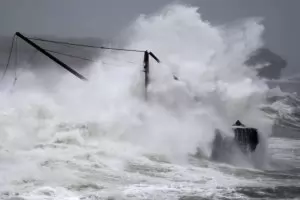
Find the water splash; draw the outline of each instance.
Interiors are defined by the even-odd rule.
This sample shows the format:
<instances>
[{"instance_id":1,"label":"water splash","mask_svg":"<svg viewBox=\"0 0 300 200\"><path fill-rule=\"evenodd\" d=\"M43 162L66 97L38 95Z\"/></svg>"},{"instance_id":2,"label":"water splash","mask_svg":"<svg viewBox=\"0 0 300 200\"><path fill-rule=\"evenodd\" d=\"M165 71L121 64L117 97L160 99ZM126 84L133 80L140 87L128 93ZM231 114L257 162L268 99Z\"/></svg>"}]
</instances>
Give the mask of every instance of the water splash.
<instances>
[{"instance_id":1,"label":"water splash","mask_svg":"<svg viewBox=\"0 0 300 200\"><path fill-rule=\"evenodd\" d=\"M36 158L31 160L36 169L44 162L54 160L59 169L73 168L77 164L72 162L85 153L89 155L101 155L101 162L94 157L93 163L120 172L126 168L126 161L150 154L164 155L170 163L188 163L189 154L194 154L198 147L206 156L210 156L215 129L222 130L225 134L232 135L231 126L238 118L245 124L259 129L266 140L271 133L273 122L259 107L268 103L266 100L269 89L265 82L257 77L256 71L244 65L251 53L263 45L261 37L264 28L257 19L250 19L240 24L216 27L202 19L196 8L180 5L171 5L150 16L141 16L126 30L123 39L123 47L138 49L149 49L161 59L162 63L151 62L149 93L149 101L145 102L143 96L143 75L141 62L143 54L106 52L99 58L99 62L88 67L86 71L90 81L85 84L68 75L63 75L49 93L39 86L29 71L18 83L13 94L1 94L1 110L0 123L2 148L12 154L25 151L24 158L30 155ZM262 141L255 159L265 161L266 146ZM67 180L73 181L81 178L76 178L77 170L64 171ZM37 178L52 183L54 178L47 176L43 168ZM173 80L173 74L179 77L179 81ZM89 165L84 161L80 160L81 165ZM104 61L109 61L110 65L103 65ZM124 60L130 60L137 64L128 63ZM19 160L20 165L25 161ZM17 154L16 159L22 156ZM54 175L60 180L58 174Z\"/></svg>"}]
</instances>

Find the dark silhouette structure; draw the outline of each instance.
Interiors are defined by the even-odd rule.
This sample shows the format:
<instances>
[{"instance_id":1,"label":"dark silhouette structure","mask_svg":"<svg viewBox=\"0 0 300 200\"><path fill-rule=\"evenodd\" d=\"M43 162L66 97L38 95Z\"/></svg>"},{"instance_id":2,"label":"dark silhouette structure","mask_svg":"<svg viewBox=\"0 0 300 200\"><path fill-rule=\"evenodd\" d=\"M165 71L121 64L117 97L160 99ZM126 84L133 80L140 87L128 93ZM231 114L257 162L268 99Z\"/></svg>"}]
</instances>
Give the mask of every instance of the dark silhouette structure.
<instances>
[{"instance_id":1,"label":"dark silhouette structure","mask_svg":"<svg viewBox=\"0 0 300 200\"><path fill-rule=\"evenodd\" d=\"M257 129L249 127L247 127L238 120L233 124L233 128L235 135L235 140L243 152L251 152L255 151L256 147L259 143L259 137Z\"/></svg>"}]
</instances>

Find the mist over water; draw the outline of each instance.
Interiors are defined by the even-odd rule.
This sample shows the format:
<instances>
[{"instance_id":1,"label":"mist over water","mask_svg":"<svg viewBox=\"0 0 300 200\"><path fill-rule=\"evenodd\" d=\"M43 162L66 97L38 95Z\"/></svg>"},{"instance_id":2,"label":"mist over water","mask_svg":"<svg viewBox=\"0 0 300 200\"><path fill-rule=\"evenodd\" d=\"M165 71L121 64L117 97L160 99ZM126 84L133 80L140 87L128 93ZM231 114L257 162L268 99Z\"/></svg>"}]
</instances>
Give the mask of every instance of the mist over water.
<instances>
[{"instance_id":1,"label":"mist over water","mask_svg":"<svg viewBox=\"0 0 300 200\"><path fill-rule=\"evenodd\" d=\"M0 117L1 145L1 187L3 191L24 191L28 198L32 195L42 197L45 192L39 192L41 186L53 187L45 190L65 196L74 195L66 192L67 188L73 191L76 184L95 184L93 189L100 190L101 186L108 190L101 195L116 194L126 184L142 182L162 184L169 181L173 175L166 175L166 180L149 178L136 174L128 174L128 165L134 163L155 165L152 156L161 161L168 163L170 170L179 170L183 177L194 177L183 170L183 166L190 166L190 154L195 154L198 147L205 157L210 157L215 130L219 129L225 134L232 136L231 125L238 119L248 126L254 127L259 129L263 139L251 161L246 161L238 154L231 156L231 164L239 166L269 168L269 157L267 149L268 139L272 133L273 119L260 109L268 104L267 98L271 91L265 81L257 77L257 72L244 64L253 51L263 46L262 36L264 29L258 18L248 19L235 24L226 25L217 27L202 19L196 8L182 5L171 5L150 16L141 16L122 33L121 42L123 48L150 50L163 62L159 64L152 60L150 65L150 84L148 90L148 101L144 101L144 73L142 69L143 53L106 51L102 53L97 62L87 67L83 72L88 78L89 82L81 82L69 74L61 75L50 91L45 89L39 84L40 80L31 71L23 72L12 92L2 93L0 99L1 113ZM231 177L209 168L198 168L202 172L196 176L207 184L197 189L211 188L213 184L205 179L213 175L220 186L229 186L247 181ZM173 80L173 74L178 77L179 81ZM137 194L127 188L130 194Z\"/></svg>"}]
</instances>

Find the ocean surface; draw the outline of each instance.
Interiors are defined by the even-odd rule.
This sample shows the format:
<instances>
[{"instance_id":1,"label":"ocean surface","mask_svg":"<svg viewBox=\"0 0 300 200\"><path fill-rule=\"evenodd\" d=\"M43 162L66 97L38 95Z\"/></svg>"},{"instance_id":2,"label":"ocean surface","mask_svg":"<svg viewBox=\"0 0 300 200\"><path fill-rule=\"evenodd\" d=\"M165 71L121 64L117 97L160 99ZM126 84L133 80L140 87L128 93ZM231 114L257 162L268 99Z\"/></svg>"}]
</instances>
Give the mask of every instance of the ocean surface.
<instances>
[{"instance_id":1,"label":"ocean surface","mask_svg":"<svg viewBox=\"0 0 300 200\"><path fill-rule=\"evenodd\" d=\"M244 64L252 52L264 45L262 37L265 28L258 19L253 18L230 24L215 26L202 19L196 8L182 5L171 5L149 16L141 16L122 32L120 37L109 45L122 48L148 50L154 53L162 62L158 64L150 58L150 84L147 89L147 100L145 96L143 64L143 53L112 51L101 51L92 63L75 68L90 80L82 81L52 63L39 64L33 68L27 59L19 60L15 68L9 68L1 82L0 107L0 199L17 200L98 200L153 199L157 200L260 199L300 199L300 97L295 93L284 92L278 87L271 87L266 79L257 76L256 68L250 68ZM260 133L260 142L254 154L245 155L235 148L222 149L222 160L215 160L210 157L214 147L213 142L216 129L221 130L225 137L233 137L231 125L238 119L248 126L257 128ZM179 80L173 80L174 74Z\"/></svg>"}]
</instances>

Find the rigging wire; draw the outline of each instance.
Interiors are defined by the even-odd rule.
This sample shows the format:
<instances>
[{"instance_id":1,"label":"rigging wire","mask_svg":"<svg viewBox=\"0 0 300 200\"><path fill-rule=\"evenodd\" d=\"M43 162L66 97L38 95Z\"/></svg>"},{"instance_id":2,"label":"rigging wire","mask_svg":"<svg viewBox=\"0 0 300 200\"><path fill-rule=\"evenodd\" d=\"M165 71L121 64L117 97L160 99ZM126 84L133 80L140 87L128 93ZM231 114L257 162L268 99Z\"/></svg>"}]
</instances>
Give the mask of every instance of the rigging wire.
<instances>
[{"instance_id":1,"label":"rigging wire","mask_svg":"<svg viewBox=\"0 0 300 200\"><path fill-rule=\"evenodd\" d=\"M129 49L117 48L113 48L100 46L86 45L82 44L78 44L67 42L56 41L44 39L38 38L30 38L28 39L39 41L52 43L64 45L78 46L83 47L96 48L100 49L104 49L120 51L125 51L136 52L143 53L146 51L142 50ZM69 54L59 52L51 50L44 49L47 51L58 54L63 55L80 59L90 61L95 62L94 60L87 58L76 56ZM161 62L150 50L149 55L158 63L160 63Z\"/></svg>"},{"instance_id":2,"label":"rigging wire","mask_svg":"<svg viewBox=\"0 0 300 200\"><path fill-rule=\"evenodd\" d=\"M86 61L93 62L98 62L95 60L93 60L89 58L82 57L75 55L64 53L56 51L45 49L46 51L60 55L68 57L75 58ZM111 63L109 63L101 61L103 63L101 64L110 65L115 65L117 64ZM129 61L123 61L125 62L133 64L137 64L135 62ZM120 66L122 65L117 65Z\"/></svg>"},{"instance_id":3,"label":"rigging wire","mask_svg":"<svg viewBox=\"0 0 300 200\"><path fill-rule=\"evenodd\" d=\"M16 38L15 45L16 46L15 49L15 55L14 68L15 72L14 70L14 77L15 75L12 87L13 88L16 84L18 78L17 76L17 72L18 58L18 38Z\"/></svg>"},{"instance_id":4,"label":"rigging wire","mask_svg":"<svg viewBox=\"0 0 300 200\"><path fill-rule=\"evenodd\" d=\"M0 82L2 82L6 74L9 67L10 62L11 58L11 57L13 50L15 39L15 35L16 37L15 33L12 38L12 40L9 54L8 58L4 71L0 80Z\"/></svg>"},{"instance_id":5,"label":"rigging wire","mask_svg":"<svg viewBox=\"0 0 300 200\"><path fill-rule=\"evenodd\" d=\"M50 40L38 38L28 38L32 40L45 42L58 44L62 44L74 46L86 47L90 48L103 49L111 50L122 51L137 52L141 53L145 52L144 50L128 49L118 48L114 48L99 46L90 45L78 44L67 42L63 42Z\"/></svg>"},{"instance_id":6,"label":"rigging wire","mask_svg":"<svg viewBox=\"0 0 300 200\"><path fill-rule=\"evenodd\" d=\"M63 42L50 40L38 38L28 38L28 39L45 42L57 44L70 47L73 46L85 47L101 49L113 50L118 51L122 51L133 52L144 53L148 51L132 49L117 48L113 48L101 46L88 45L71 43L69 42ZM16 38L17 34L14 34L12 41L11 47L7 63L4 72L0 81L1 82L4 78L6 74L9 67L10 62L12 54L14 47L14 43L16 39L16 47L15 63L14 70L15 68L14 77L15 75L13 86L16 84L18 77L17 71L18 57L18 49L17 38ZM79 59L92 62L96 62L97 61L88 58L82 57L75 55L69 54L47 49L44 50L50 52L57 54L70 57ZM149 52L149 54L156 62L160 63L160 60L151 52ZM174 79L178 80L178 78L177 77L173 75ZM108 64L103 62L102 62L104 64Z\"/></svg>"},{"instance_id":7,"label":"rigging wire","mask_svg":"<svg viewBox=\"0 0 300 200\"><path fill-rule=\"evenodd\" d=\"M15 45L16 45L15 52L15 56L14 67L15 71L14 75L15 75L12 87L12 90L16 84L18 79L22 73L22 68L19 74L17 72L18 70L17 65L18 67L19 56L18 56L19 54L18 49L19 51L18 44L18 39L16 36L16 40ZM35 57L38 51L36 50L34 50L32 54L29 57L28 62L31 63Z\"/></svg>"},{"instance_id":8,"label":"rigging wire","mask_svg":"<svg viewBox=\"0 0 300 200\"><path fill-rule=\"evenodd\" d=\"M91 59L82 57L69 54L59 52L51 50L45 49L46 51L60 55L64 55L65 56L79 59L93 62L97 62Z\"/></svg>"},{"instance_id":9,"label":"rigging wire","mask_svg":"<svg viewBox=\"0 0 300 200\"><path fill-rule=\"evenodd\" d=\"M13 88L14 87L18 79L22 73L23 72L21 67L21 69L18 75L17 72L17 68L15 68L16 72L15 70L15 79L13 84ZM36 50L34 50L34 51L30 57L29 56L28 62L31 63L35 57L38 51Z\"/></svg>"}]
</instances>

